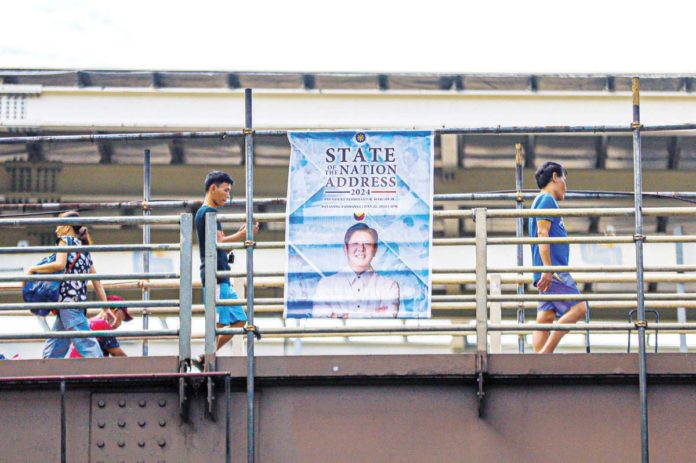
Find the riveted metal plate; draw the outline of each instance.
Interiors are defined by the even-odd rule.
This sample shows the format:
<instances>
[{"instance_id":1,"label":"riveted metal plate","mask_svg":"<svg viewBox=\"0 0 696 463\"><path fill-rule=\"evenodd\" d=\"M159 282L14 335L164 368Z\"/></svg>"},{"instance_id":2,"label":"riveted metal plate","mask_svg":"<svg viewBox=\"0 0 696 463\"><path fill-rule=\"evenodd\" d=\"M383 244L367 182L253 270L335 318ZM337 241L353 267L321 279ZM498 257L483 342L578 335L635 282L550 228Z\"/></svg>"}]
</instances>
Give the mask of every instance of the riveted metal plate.
<instances>
[{"instance_id":1,"label":"riveted metal plate","mask_svg":"<svg viewBox=\"0 0 696 463\"><path fill-rule=\"evenodd\" d=\"M90 462L97 463L125 462L123 463L147 462L160 463L181 461L181 456L186 454L186 435L179 430L180 424L177 394L168 392L158 393L92 393L90 423Z\"/></svg>"}]
</instances>

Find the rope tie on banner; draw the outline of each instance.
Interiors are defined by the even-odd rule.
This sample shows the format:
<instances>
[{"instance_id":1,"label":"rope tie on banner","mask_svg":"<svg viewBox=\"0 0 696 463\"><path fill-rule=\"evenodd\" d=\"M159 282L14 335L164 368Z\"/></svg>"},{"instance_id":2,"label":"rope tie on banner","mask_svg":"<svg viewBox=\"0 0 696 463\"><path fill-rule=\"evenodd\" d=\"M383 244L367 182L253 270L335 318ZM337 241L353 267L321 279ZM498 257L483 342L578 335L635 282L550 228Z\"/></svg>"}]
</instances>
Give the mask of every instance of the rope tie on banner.
<instances>
[{"instance_id":1,"label":"rope tie on banner","mask_svg":"<svg viewBox=\"0 0 696 463\"><path fill-rule=\"evenodd\" d=\"M261 340L262 336L262 335L257 325L250 324L246 323L248 324L245 324L243 328L242 328L245 334L251 333L255 336L257 340Z\"/></svg>"}]
</instances>

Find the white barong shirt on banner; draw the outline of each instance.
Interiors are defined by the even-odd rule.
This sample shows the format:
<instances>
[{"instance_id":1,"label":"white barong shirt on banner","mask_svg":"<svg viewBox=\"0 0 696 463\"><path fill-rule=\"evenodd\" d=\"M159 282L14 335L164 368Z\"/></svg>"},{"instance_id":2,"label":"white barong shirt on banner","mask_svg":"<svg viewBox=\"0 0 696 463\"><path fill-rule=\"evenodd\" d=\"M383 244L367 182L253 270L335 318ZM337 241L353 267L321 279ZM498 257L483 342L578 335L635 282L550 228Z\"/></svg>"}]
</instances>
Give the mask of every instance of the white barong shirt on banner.
<instances>
[{"instance_id":1,"label":"white barong shirt on banner","mask_svg":"<svg viewBox=\"0 0 696 463\"><path fill-rule=\"evenodd\" d=\"M333 275L322 278L319 282L313 299L314 303L312 314L313 318L395 318L398 313L400 301L400 292L399 285L396 280L382 276L371 269L359 274L347 267Z\"/></svg>"}]
</instances>

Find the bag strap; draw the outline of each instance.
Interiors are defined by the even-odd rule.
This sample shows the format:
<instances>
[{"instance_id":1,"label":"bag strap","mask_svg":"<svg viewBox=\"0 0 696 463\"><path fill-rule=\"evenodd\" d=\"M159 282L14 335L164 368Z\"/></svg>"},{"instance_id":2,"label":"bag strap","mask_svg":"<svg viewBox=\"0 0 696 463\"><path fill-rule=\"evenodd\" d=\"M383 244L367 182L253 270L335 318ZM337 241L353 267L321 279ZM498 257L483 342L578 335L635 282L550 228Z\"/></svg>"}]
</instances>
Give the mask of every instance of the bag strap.
<instances>
[{"instance_id":1,"label":"bag strap","mask_svg":"<svg viewBox=\"0 0 696 463\"><path fill-rule=\"evenodd\" d=\"M72 263L68 266L66 273L68 274L72 273L72 269L73 269L76 263L79 259L81 257L81 253L79 252L77 252L75 258Z\"/></svg>"}]
</instances>

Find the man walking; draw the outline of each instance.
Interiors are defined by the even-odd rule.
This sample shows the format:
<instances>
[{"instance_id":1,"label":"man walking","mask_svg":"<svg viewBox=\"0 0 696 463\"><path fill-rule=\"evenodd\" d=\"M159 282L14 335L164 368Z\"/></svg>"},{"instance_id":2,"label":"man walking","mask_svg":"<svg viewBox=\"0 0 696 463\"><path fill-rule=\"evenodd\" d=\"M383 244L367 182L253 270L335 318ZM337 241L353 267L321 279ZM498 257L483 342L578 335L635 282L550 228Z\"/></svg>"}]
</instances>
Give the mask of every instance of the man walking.
<instances>
[{"instance_id":1,"label":"man walking","mask_svg":"<svg viewBox=\"0 0 696 463\"><path fill-rule=\"evenodd\" d=\"M558 202L565 199L567 171L563 166L555 162L545 162L535 173L536 182L540 190L532 205L532 209L559 209ZM569 301L542 301L538 303L537 323L553 323L558 316L558 323L572 324L584 318L587 310L587 301L571 300ZM541 294L581 294L569 272L534 272L533 283ZM567 266L569 262L569 244L532 244L533 266ZM530 217L529 222L529 237L566 237L567 233L562 216L550 216L548 217ZM552 353L566 332L562 331L534 331L533 336L534 351L540 353Z\"/></svg>"},{"instance_id":2,"label":"man walking","mask_svg":"<svg viewBox=\"0 0 696 463\"><path fill-rule=\"evenodd\" d=\"M218 208L224 206L231 196L233 180L227 173L219 171L212 171L207 174L204 184L206 195L202 206L195 215L195 223L198 239L201 264L200 269L202 283L206 292L205 283L205 220L206 214L216 214ZM241 306L216 306L217 328L230 327L243 327L247 320L246 314ZM238 299L238 295L232 286L228 277L218 278L215 290L216 299ZM217 243L239 242L246 239L246 223L237 232L230 235L225 235L221 223L217 222ZM230 271L230 266L227 255L224 250L217 250L217 271ZM233 337L229 335L218 335L216 341L216 351L226 344ZM197 367L202 369L204 362L204 357L200 356L193 362ZM257 222L254 226L254 233L258 232L259 227ZM211 287L206 290L213 290Z\"/></svg>"}]
</instances>

